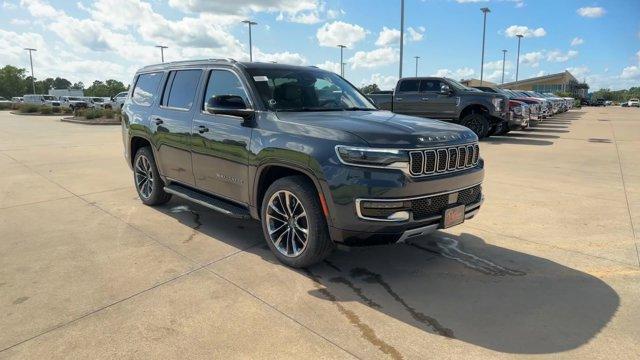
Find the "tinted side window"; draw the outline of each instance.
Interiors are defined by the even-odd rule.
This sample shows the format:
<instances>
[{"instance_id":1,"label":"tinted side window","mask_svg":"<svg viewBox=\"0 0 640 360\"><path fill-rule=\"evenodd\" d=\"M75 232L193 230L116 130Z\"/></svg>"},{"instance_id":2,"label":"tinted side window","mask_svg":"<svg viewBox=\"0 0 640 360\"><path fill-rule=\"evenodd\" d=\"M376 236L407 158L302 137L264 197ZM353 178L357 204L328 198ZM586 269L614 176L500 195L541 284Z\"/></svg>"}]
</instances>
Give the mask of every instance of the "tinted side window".
<instances>
[{"instance_id":1,"label":"tinted side window","mask_svg":"<svg viewBox=\"0 0 640 360\"><path fill-rule=\"evenodd\" d=\"M420 91L423 92L439 92L442 84L442 82L438 80L422 80L420 87Z\"/></svg>"},{"instance_id":2,"label":"tinted side window","mask_svg":"<svg viewBox=\"0 0 640 360\"><path fill-rule=\"evenodd\" d=\"M398 91L403 92L417 92L419 88L419 85L420 81L418 80L404 80L400 83Z\"/></svg>"},{"instance_id":3,"label":"tinted side window","mask_svg":"<svg viewBox=\"0 0 640 360\"><path fill-rule=\"evenodd\" d=\"M133 102L139 105L146 106L151 106L155 98L159 83L162 77L163 73L159 72L157 73L153 73L143 74L139 75L133 93Z\"/></svg>"},{"instance_id":4,"label":"tinted side window","mask_svg":"<svg viewBox=\"0 0 640 360\"><path fill-rule=\"evenodd\" d=\"M178 71L173 71L167 84L163 98L163 105L170 107L188 110L192 107L202 71L200 70L182 70Z\"/></svg>"},{"instance_id":5,"label":"tinted side window","mask_svg":"<svg viewBox=\"0 0 640 360\"><path fill-rule=\"evenodd\" d=\"M248 97L240 80L234 73L224 70L214 70L210 73L205 95L204 104L206 104L209 99L215 96L222 95L233 95L240 96L248 107L249 104Z\"/></svg>"}]
</instances>

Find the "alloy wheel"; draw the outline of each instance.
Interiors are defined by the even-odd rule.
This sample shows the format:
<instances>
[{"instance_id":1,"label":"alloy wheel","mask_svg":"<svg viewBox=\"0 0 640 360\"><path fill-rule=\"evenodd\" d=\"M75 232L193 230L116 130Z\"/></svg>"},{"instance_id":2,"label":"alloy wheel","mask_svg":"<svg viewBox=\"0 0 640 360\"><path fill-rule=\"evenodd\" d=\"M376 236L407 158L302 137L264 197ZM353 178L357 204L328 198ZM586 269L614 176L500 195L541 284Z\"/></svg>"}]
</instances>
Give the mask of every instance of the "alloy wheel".
<instances>
[{"instance_id":1,"label":"alloy wheel","mask_svg":"<svg viewBox=\"0 0 640 360\"><path fill-rule=\"evenodd\" d=\"M266 213L266 218L270 241L280 253L288 257L295 257L301 254L305 249L308 243L309 227L307 214L302 204L294 194L285 190L280 190L273 194L269 200Z\"/></svg>"},{"instance_id":2,"label":"alloy wheel","mask_svg":"<svg viewBox=\"0 0 640 360\"><path fill-rule=\"evenodd\" d=\"M153 189L153 181L154 183L153 173L149 159L145 155L141 155L137 157L135 165L135 176L136 186L138 190L140 195L145 199L149 199L152 193Z\"/></svg>"}]
</instances>

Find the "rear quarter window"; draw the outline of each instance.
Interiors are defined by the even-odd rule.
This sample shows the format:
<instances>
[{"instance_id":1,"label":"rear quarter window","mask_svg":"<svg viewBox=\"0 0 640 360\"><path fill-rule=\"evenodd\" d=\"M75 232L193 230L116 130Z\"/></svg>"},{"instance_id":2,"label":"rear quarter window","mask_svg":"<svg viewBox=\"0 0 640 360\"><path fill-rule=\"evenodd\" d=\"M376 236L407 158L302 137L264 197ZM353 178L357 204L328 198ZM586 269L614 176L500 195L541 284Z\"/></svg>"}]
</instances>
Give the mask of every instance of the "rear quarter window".
<instances>
[{"instance_id":1,"label":"rear quarter window","mask_svg":"<svg viewBox=\"0 0 640 360\"><path fill-rule=\"evenodd\" d=\"M404 80L400 82L398 89L399 92L416 92L419 90L419 86L420 82L419 80Z\"/></svg>"},{"instance_id":2,"label":"rear quarter window","mask_svg":"<svg viewBox=\"0 0 640 360\"><path fill-rule=\"evenodd\" d=\"M162 78L163 72L158 72L156 73L151 73L143 74L139 75L134 88L132 98L133 102L139 105L146 106L151 106L157 95L158 86Z\"/></svg>"}]
</instances>

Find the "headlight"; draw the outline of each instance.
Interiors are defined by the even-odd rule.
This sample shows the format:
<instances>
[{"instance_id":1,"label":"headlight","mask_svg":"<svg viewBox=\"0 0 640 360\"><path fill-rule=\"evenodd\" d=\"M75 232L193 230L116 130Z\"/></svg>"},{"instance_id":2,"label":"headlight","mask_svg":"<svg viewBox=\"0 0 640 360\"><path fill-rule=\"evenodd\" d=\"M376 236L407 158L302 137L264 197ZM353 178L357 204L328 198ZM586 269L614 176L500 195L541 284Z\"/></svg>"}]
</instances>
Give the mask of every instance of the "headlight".
<instances>
[{"instance_id":1,"label":"headlight","mask_svg":"<svg viewBox=\"0 0 640 360\"><path fill-rule=\"evenodd\" d=\"M404 151L392 149L382 149L342 146L336 146L336 152L340 160L346 164L360 166L370 166L396 168L404 168L408 167L409 159L408 154Z\"/></svg>"},{"instance_id":2,"label":"headlight","mask_svg":"<svg viewBox=\"0 0 640 360\"><path fill-rule=\"evenodd\" d=\"M492 103L494 106L496 110L498 110L502 109L502 105L503 99L501 98L492 98Z\"/></svg>"},{"instance_id":3,"label":"headlight","mask_svg":"<svg viewBox=\"0 0 640 360\"><path fill-rule=\"evenodd\" d=\"M521 106L517 106L513 108L514 113L517 115L522 115L523 111L523 107Z\"/></svg>"}]
</instances>

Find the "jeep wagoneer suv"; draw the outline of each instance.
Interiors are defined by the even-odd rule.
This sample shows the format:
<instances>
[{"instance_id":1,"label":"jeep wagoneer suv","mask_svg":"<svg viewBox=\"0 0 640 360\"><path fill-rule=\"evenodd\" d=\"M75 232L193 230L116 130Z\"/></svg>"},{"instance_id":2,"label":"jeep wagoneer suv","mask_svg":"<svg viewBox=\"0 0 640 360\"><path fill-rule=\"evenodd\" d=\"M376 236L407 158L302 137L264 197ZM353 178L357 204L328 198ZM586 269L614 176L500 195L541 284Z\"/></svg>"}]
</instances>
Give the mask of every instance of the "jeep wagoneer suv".
<instances>
[{"instance_id":1,"label":"jeep wagoneer suv","mask_svg":"<svg viewBox=\"0 0 640 360\"><path fill-rule=\"evenodd\" d=\"M454 226L476 215L483 200L481 189L484 172L476 135L465 127L440 121L401 115L379 110L351 84L336 74L313 67L258 63L242 63L231 60L206 60L168 63L141 68L136 74L131 91L123 106L123 137L126 158L133 171L134 183L142 202L149 205L163 204L175 195L231 216L261 220L265 240L278 259L289 266L304 267L324 259L338 242L355 245L404 241L439 229Z\"/></svg>"}]
</instances>

